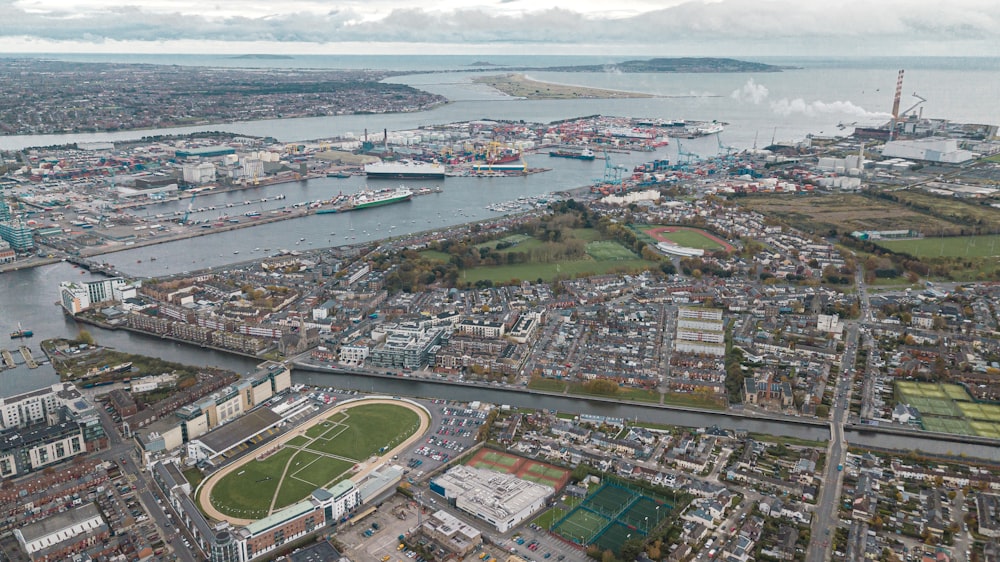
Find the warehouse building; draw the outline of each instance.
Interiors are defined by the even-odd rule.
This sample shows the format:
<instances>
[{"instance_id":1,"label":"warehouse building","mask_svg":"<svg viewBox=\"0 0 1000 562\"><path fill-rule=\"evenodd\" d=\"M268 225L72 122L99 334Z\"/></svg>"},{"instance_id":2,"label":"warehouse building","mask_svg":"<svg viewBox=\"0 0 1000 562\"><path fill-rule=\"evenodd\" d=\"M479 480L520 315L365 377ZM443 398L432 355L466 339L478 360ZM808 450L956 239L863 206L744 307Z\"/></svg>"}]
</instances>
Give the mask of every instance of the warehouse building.
<instances>
[{"instance_id":1,"label":"warehouse building","mask_svg":"<svg viewBox=\"0 0 1000 562\"><path fill-rule=\"evenodd\" d=\"M512 475L460 465L449 470L443 475L430 482L430 490L439 494L454 503L456 507L489 523L502 533L506 532L532 516L536 512L543 508L548 500L555 492L554 488L518 478Z\"/></svg>"}]
</instances>

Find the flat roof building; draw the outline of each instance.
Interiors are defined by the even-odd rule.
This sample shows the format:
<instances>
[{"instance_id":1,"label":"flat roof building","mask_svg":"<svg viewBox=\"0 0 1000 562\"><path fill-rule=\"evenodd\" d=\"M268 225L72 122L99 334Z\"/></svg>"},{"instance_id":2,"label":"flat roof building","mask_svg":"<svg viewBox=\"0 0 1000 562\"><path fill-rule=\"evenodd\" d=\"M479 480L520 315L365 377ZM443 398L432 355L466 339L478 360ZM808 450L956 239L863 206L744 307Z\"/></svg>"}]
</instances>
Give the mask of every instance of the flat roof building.
<instances>
[{"instance_id":1,"label":"flat roof building","mask_svg":"<svg viewBox=\"0 0 1000 562\"><path fill-rule=\"evenodd\" d=\"M62 560L69 559L71 553L84 549L109 536L109 528L99 510L92 502L80 507L57 514L14 530L14 534L19 544L33 561Z\"/></svg>"},{"instance_id":2,"label":"flat roof building","mask_svg":"<svg viewBox=\"0 0 1000 562\"><path fill-rule=\"evenodd\" d=\"M486 521L496 527L501 533L506 532L528 518L542 508L555 491L553 487L523 480L512 475L460 465L449 470L444 474L429 483L430 490L450 500L454 500L456 507Z\"/></svg>"}]
</instances>

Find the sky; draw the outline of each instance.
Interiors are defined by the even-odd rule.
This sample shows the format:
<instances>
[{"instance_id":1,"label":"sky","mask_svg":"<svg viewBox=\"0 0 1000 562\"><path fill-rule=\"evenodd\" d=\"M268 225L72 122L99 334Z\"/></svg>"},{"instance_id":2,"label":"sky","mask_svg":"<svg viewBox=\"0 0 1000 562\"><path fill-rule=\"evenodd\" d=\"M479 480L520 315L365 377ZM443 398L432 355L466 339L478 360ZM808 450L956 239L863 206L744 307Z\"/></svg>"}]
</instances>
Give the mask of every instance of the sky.
<instances>
[{"instance_id":1,"label":"sky","mask_svg":"<svg viewBox=\"0 0 1000 562\"><path fill-rule=\"evenodd\" d=\"M4 23L0 28L0 53L102 52L106 53L442 54L553 54L687 56L1000 56L1000 3L995 0L523 0L437 0L421 2L393 0L0 0Z\"/></svg>"}]
</instances>

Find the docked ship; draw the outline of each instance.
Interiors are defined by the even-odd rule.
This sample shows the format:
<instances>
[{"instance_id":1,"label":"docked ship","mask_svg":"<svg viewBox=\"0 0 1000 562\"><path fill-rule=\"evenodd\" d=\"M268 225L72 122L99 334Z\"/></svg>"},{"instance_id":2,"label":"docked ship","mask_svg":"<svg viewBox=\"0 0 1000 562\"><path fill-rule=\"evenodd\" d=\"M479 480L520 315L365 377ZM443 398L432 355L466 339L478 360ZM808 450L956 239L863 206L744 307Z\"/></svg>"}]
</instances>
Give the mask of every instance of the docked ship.
<instances>
[{"instance_id":1,"label":"docked ship","mask_svg":"<svg viewBox=\"0 0 1000 562\"><path fill-rule=\"evenodd\" d=\"M710 123L705 125L694 128L693 131L696 135L700 136L704 136L716 134L724 131L724 126L719 123Z\"/></svg>"},{"instance_id":2,"label":"docked ship","mask_svg":"<svg viewBox=\"0 0 1000 562\"><path fill-rule=\"evenodd\" d=\"M414 195L413 191L405 187L400 187L393 189L371 190L364 190L352 196L347 208L353 210L358 210L373 207L387 205L410 200Z\"/></svg>"},{"instance_id":3,"label":"docked ship","mask_svg":"<svg viewBox=\"0 0 1000 562\"><path fill-rule=\"evenodd\" d=\"M595 160L596 156L594 152L588 148L579 149L565 148L560 148L549 152L549 157L556 157L586 160Z\"/></svg>"},{"instance_id":4,"label":"docked ship","mask_svg":"<svg viewBox=\"0 0 1000 562\"><path fill-rule=\"evenodd\" d=\"M409 180L426 179L443 180L445 176L445 168L442 164L403 160L395 162L384 162L365 165L364 169L368 178L375 179L398 179Z\"/></svg>"}]
</instances>

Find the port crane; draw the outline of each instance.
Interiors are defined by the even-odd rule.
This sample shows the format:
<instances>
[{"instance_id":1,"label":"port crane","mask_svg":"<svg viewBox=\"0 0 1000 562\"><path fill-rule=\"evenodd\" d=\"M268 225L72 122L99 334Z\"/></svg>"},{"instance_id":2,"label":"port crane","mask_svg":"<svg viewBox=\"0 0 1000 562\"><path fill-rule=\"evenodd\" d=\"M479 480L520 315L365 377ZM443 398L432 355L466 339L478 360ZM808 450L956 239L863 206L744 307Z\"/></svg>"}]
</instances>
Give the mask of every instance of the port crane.
<instances>
[{"instance_id":1,"label":"port crane","mask_svg":"<svg viewBox=\"0 0 1000 562\"><path fill-rule=\"evenodd\" d=\"M680 139L676 139L677 140L678 154L678 159L679 163L689 163L693 159L697 160L700 156L698 154L686 151L684 149L681 143Z\"/></svg>"},{"instance_id":2,"label":"port crane","mask_svg":"<svg viewBox=\"0 0 1000 562\"><path fill-rule=\"evenodd\" d=\"M605 149L604 154L605 165L603 179L594 181L607 185L620 185L622 181L622 173L627 169L621 165L613 165L607 151Z\"/></svg>"},{"instance_id":3,"label":"port crane","mask_svg":"<svg viewBox=\"0 0 1000 562\"><path fill-rule=\"evenodd\" d=\"M728 146L723 144L721 140L721 133L716 133L716 135L718 146L720 152L725 151L726 155L731 155L739 151L738 149L732 146Z\"/></svg>"},{"instance_id":4,"label":"port crane","mask_svg":"<svg viewBox=\"0 0 1000 562\"><path fill-rule=\"evenodd\" d=\"M179 222L182 224L186 224L188 220L189 215L193 209L193 203L197 195L197 192L193 193L186 211L182 218Z\"/></svg>"}]
</instances>

